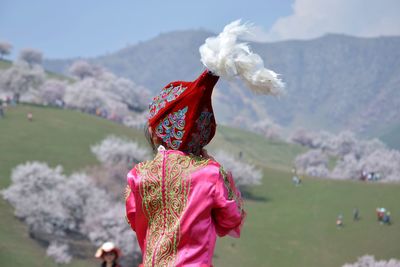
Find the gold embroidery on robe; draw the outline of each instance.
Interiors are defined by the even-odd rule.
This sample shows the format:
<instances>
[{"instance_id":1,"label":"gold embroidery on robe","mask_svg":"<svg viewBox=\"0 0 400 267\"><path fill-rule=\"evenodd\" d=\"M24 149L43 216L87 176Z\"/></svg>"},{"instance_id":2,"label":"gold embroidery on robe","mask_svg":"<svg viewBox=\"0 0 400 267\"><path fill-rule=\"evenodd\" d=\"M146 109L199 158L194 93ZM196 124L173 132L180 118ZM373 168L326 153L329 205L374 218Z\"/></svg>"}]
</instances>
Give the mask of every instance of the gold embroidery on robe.
<instances>
[{"instance_id":1,"label":"gold embroidery on robe","mask_svg":"<svg viewBox=\"0 0 400 267\"><path fill-rule=\"evenodd\" d=\"M124 198L126 202L131 192L131 189L129 185L126 185L124 193Z\"/></svg>"},{"instance_id":2,"label":"gold embroidery on robe","mask_svg":"<svg viewBox=\"0 0 400 267\"><path fill-rule=\"evenodd\" d=\"M227 172L222 168L224 167L220 167L220 174L222 175L224 182L225 188L227 189L228 193L228 199L231 200L235 200L236 203L239 211L242 212L243 210L243 202L242 200L233 189L233 186L228 177L228 176Z\"/></svg>"},{"instance_id":3,"label":"gold embroidery on robe","mask_svg":"<svg viewBox=\"0 0 400 267\"><path fill-rule=\"evenodd\" d=\"M170 154L166 154L165 159L162 152L157 154L154 160L142 163L137 166L137 170L142 179L139 189L142 199L142 206L148 220L149 227L146 238L146 252L144 256L144 266L174 266L180 235L180 217L183 211L186 206L191 184L191 173L202 167L207 165L208 160L202 158L174 153Z\"/></svg>"}]
</instances>

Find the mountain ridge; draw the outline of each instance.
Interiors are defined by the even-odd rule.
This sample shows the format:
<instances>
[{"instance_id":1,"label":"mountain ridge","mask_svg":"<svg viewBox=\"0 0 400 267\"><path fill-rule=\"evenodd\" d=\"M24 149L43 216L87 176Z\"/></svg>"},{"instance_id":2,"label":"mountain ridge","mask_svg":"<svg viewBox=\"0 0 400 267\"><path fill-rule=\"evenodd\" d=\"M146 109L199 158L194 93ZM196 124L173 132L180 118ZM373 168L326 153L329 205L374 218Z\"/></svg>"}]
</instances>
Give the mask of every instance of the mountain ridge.
<instances>
[{"instance_id":1,"label":"mountain ridge","mask_svg":"<svg viewBox=\"0 0 400 267\"><path fill-rule=\"evenodd\" d=\"M397 104L400 99L400 36L370 37L357 37L341 34L328 34L321 37L309 40L290 40L267 43L249 42L253 50L263 58L266 66L281 74L286 84L288 94L280 100L253 95L239 82L220 81L215 92L215 108L218 119L225 123L232 123L239 116L255 121L270 117L279 124L291 129L299 127L337 131L348 129L369 136L378 136L400 121L400 108ZM131 79L147 87L155 94L166 84L173 80L192 80L203 70L198 49L206 38L216 34L203 30L181 30L159 35L147 41L138 43L103 56L88 59L90 62L104 66L117 74ZM71 60L45 60L45 66L50 70L63 73Z\"/></svg>"}]
</instances>

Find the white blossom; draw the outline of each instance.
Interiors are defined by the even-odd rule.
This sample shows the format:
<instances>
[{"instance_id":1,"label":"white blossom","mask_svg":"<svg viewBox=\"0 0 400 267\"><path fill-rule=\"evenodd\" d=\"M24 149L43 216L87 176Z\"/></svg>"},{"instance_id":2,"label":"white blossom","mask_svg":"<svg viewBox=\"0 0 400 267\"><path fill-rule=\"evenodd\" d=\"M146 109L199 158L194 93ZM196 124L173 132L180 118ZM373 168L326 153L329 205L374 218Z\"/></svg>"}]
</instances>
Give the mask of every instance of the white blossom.
<instances>
[{"instance_id":1,"label":"white blossom","mask_svg":"<svg viewBox=\"0 0 400 267\"><path fill-rule=\"evenodd\" d=\"M306 173L307 175L321 177L326 177L326 176L329 172L327 168L328 162L328 157L320 150L311 150L307 152L296 157L295 161L295 165L298 170L303 173Z\"/></svg>"},{"instance_id":2,"label":"white blossom","mask_svg":"<svg viewBox=\"0 0 400 267\"><path fill-rule=\"evenodd\" d=\"M218 151L215 156L218 162L220 162L224 169L231 172L236 184L239 188L244 186L257 185L261 184L262 178L262 173L260 169L258 169L253 165L247 163L240 159L235 158L226 152L222 151Z\"/></svg>"},{"instance_id":3,"label":"white blossom","mask_svg":"<svg viewBox=\"0 0 400 267\"><path fill-rule=\"evenodd\" d=\"M104 164L110 164L123 163L127 165L131 165L149 159L150 155L149 150L142 148L135 142L134 142L114 136L109 136L100 143L96 145L91 147L92 152L94 153L98 160Z\"/></svg>"},{"instance_id":4,"label":"white blossom","mask_svg":"<svg viewBox=\"0 0 400 267\"><path fill-rule=\"evenodd\" d=\"M98 73L98 68L97 68L86 61L82 60L78 60L74 62L73 62L69 68L68 71L71 75L80 79L83 80L84 78L93 77Z\"/></svg>"},{"instance_id":5,"label":"white blossom","mask_svg":"<svg viewBox=\"0 0 400 267\"><path fill-rule=\"evenodd\" d=\"M53 80L46 80L39 89L39 97L42 103L46 104L55 105L56 105L62 101L64 96L66 87L66 83L62 81L51 79Z\"/></svg>"},{"instance_id":6,"label":"white blossom","mask_svg":"<svg viewBox=\"0 0 400 267\"><path fill-rule=\"evenodd\" d=\"M6 42L0 42L0 58L2 59L5 55L9 55L11 53L12 45L10 43Z\"/></svg>"},{"instance_id":7,"label":"white blossom","mask_svg":"<svg viewBox=\"0 0 400 267\"><path fill-rule=\"evenodd\" d=\"M347 131L343 131L336 135L325 132L313 132L302 129L297 131L292 135L291 140L304 146L312 148L312 150L304 154L297 157L295 163L300 170L310 175L314 175L322 177L330 177L338 179L359 179L362 173L373 173L377 174L382 182L400 181L400 152L386 147L382 142L377 139L367 140L361 140L356 137L354 133ZM336 159L336 164L331 172L327 169L328 155Z\"/></svg>"},{"instance_id":8,"label":"white blossom","mask_svg":"<svg viewBox=\"0 0 400 267\"><path fill-rule=\"evenodd\" d=\"M375 257L372 255L365 255L363 256L358 258L357 262L351 264L347 263L342 266L343 267L400 267L400 261L396 259L382 260L375 260Z\"/></svg>"},{"instance_id":9,"label":"white blossom","mask_svg":"<svg viewBox=\"0 0 400 267\"><path fill-rule=\"evenodd\" d=\"M42 63L43 57L42 53L39 51L31 48L28 48L21 50L19 56L19 60L23 61L27 63L31 66L35 65L39 65Z\"/></svg>"},{"instance_id":10,"label":"white blossom","mask_svg":"<svg viewBox=\"0 0 400 267\"><path fill-rule=\"evenodd\" d=\"M81 79L69 85L66 90L65 98L65 102L68 108L77 109L85 112L94 113L98 112L102 116L112 120L123 121L125 117L130 116L131 112L140 112L146 109L150 94L146 88L137 85L130 80L116 76L110 72L98 66L93 66L86 62L82 61L78 61L71 66L70 72Z\"/></svg>"},{"instance_id":11,"label":"white blossom","mask_svg":"<svg viewBox=\"0 0 400 267\"><path fill-rule=\"evenodd\" d=\"M277 140L283 139L282 138L282 129L278 124L274 123L271 119L267 118L266 119L259 121L255 123L251 124L250 129L256 132L261 134L268 139Z\"/></svg>"},{"instance_id":12,"label":"white blossom","mask_svg":"<svg viewBox=\"0 0 400 267\"><path fill-rule=\"evenodd\" d=\"M134 234L124 219L124 208L122 203L115 202L106 191L97 187L89 176L83 173L76 173L69 176L64 175L60 166L51 169L47 164L38 162L29 162L18 166L12 171L11 184L8 188L2 191L3 196L15 209L15 215L28 225L30 232L49 238L51 243L47 253L61 263L68 261L68 248L63 245L68 244L68 235L72 233L76 235L86 237L95 245L112 240L126 253L127 257L133 256L134 252L140 251Z\"/></svg>"},{"instance_id":13,"label":"white blossom","mask_svg":"<svg viewBox=\"0 0 400 267\"><path fill-rule=\"evenodd\" d=\"M46 254L50 257L54 259L56 263L61 264L67 264L71 262L72 258L72 257L69 252L69 248L67 244L64 244L56 241L52 241L54 242L51 242L47 249Z\"/></svg>"},{"instance_id":14,"label":"white blossom","mask_svg":"<svg viewBox=\"0 0 400 267\"><path fill-rule=\"evenodd\" d=\"M148 113L147 112L144 112L140 113L132 114L129 116L124 117L123 121L122 122L124 125L131 128L142 129L144 128L147 122Z\"/></svg>"},{"instance_id":15,"label":"white blossom","mask_svg":"<svg viewBox=\"0 0 400 267\"><path fill-rule=\"evenodd\" d=\"M15 62L11 67L4 71L0 73L0 90L13 93L15 95L22 95L29 92L34 94L38 88L43 82L45 78L45 73L42 67L38 65L29 66L29 64L25 62Z\"/></svg>"}]
</instances>

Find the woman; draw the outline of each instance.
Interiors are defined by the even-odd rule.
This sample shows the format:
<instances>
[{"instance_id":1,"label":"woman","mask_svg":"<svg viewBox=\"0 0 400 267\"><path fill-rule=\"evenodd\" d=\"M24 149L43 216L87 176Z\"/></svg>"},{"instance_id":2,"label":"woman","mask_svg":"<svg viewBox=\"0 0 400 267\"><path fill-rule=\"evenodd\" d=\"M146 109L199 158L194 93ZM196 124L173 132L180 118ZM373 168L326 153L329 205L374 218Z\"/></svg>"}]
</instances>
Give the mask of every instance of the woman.
<instances>
[{"instance_id":1,"label":"woman","mask_svg":"<svg viewBox=\"0 0 400 267\"><path fill-rule=\"evenodd\" d=\"M132 228L136 233L143 255L143 266L211 266L213 253L217 235L222 236L229 234L236 237L240 236L240 230L245 214L242 208L240 193L236 188L232 179L215 160L208 156L203 148L212 138L215 132L215 123L211 106L211 92L218 78L206 70L197 80L191 83L185 82L175 82L167 85L151 106L149 125L149 135L151 143L158 148L157 154L153 160L136 165L128 174L128 182L126 203L128 220Z\"/></svg>"},{"instance_id":2,"label":"woman","mask_svg":"<svg viewBox=\"0 0 400 267\"><path fill-rule=\"evenodd\" d=\"M111 242L105 242L96 252L95 257L101 259L102 261L101 267L121 267L118 263L118 259L120 256L120 250Z\"/></svg>"},{"instance_id":3,"label":"woman","mask_svg":"<svg viewBox=\"0 0 400 267\"><path fill-rule=\"evenodd\" d=\"M275 93L281 84L274 73L266 69L258 69L263 61L251 53L246 44L236 44L236 36L247 31L247 27L236 21L225 27L224 32L215 38L208 39L200 49L203 64L208 68L193 82L177 81L170 83L155 97L150 105L147 134L156 154L153 160L137 164L127 175L127 186L125 195L127 220L136 234L143 256L143 266L212 266L212 259L217 235L238 237L245 217L240 194L230 174L224 171L221 165L206 153L203 148L212 140L216 130L216 125L211 100L212 91L220 76L230 73L240 75L248 86L259 92L263 90L267 93ZM237 70L233 69L237 62ZM223 69L226 65L230 70Z\"/></svg>"}]
</instances>

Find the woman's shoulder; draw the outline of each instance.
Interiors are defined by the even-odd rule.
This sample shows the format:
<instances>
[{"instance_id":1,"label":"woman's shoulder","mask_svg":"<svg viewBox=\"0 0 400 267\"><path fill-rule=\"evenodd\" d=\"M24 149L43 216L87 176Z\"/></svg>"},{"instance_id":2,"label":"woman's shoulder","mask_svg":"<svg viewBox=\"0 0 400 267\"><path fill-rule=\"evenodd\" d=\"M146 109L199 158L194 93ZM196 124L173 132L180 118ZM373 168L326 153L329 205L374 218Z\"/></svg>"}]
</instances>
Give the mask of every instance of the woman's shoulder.
<instances>
[{"instance_id":1,"label":"woman's shoulder","mask_svg":"<svg viewBox=\"0 0 400 267\"><path fill-rule=\"evenodd\" d=\"M157 164L161 164L162 162L162 158L159 152L158 154L156 154L154 158L150 160L143 161L133 165L133 167L130 171L130 173L135 174L139 173L144 170L150 168L155 165Z\"/></svg>"},{"instance_id":2,"label":"woman's shoulder","mask_svg":"<svg viewBox=\"0 0 400 267\"><path fill-rule=\"evenodd\" d=\"M221 168L222 168L222 166L219 162L214 159L209 159L207 166L214 168L218 170Z\"/></svg>"},{"instance_id":3,"label":"woman's shoulder","mask_svg":"<svg viewBox=\"0 0 400 267\"><path fill-rule=\"evenodd\" d=\"M178 151L168 150L167 155L168 153L168 159L165 161L163 159L162 153L157 153L153 159L137 163L133 167L129 172L128 176L134 177L145 171L149 169L153 169L155 165L161 165L165 162L171 164L176 163L185 165L193 167L200 168L206 168L210 170L214 170L218 172L222 169L222 165L217 161L213 158L204 157L198 156L192 154L188 154Z\"/></svg>"},{"instance_id":4,"label":"woman's shoulder","mask_svg":"<svg viewBox=\"0 0 400 267\"><path fill-rule=\"evenodd\" d=\"M223 169L221 164L213 158L206 158L202 157L192 156L192 160L197 161L197 165L206 170L208 174L213 175L219 176L219 175Z\"/></svg>"}]
</instances>

